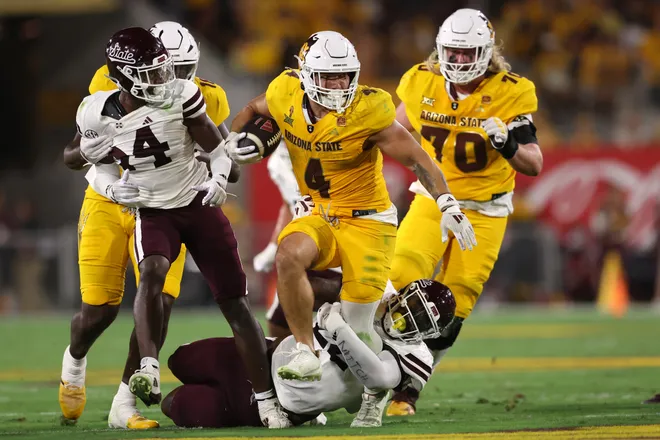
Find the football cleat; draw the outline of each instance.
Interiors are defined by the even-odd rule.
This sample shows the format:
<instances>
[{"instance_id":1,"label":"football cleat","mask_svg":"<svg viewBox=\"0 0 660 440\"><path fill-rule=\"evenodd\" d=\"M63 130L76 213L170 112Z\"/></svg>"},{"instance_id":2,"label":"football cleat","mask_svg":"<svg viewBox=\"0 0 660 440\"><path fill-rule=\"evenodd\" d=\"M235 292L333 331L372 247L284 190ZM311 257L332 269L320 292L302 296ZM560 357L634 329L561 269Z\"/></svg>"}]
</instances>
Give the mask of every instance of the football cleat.
<instances>
[{"instance_id":1,"label":"football cleat","mask_svg":"<svg viewBox=\"0 0 660 440\"><path fill-rule=\"evenodd\" d=\"M393 400L389 406L386 413L387 416L408 416L415 415L416 411L414 406L407 402L401 401L395 401Z\"/></svg>"},{"instance_id":2,"label":"football cleat","mask_svg":"<svg viewBox=\"0 0 660 440\"><path fill-rule=\"evenodd\" d=\"M355 418L351 424L351 427L355 428L382 427L382 417L389 395L389 391L385 391L377 394L363 393L362 396L362 403L359 411Z\"/></svg>"},{"instance_id":3,"label":"football cleat","mask_svg":"<svg viewBox=\"0 0 660 440\"><path fill-rule=\"evenodd\" d=\"M136 430L142 430L158 428L159 424L157 421L148 419L143 416L134 405L128 404L123 404L113 401L113 403L108 418L108 424L109 428Z\"/></svg>"},{"instance_id":4,"label":"football cleat","mask_svg":"<svg viewBox=\"0 0 660 440\"><path fill-rule=\"evenodd\" d=\"M316 381L321 380L322 372L320 360L307 344L297 343L294 351L294 355L287 365L284 365L278 368L277 373L280 378L287 380Z\"/></svg>"},{"instance_id":5,"label":"football cleat","mask_svg":"<svg viewBox=\"0 0 660 440\"><path fill-rule=\"evenodd\" d=\"M137 371L130 377L128 385L130 392L139 398L148 406L161 403L162 395L160 389L160 377L158 367L151 365L145 365L144 367Z\"/></svg>"},{"instance_id":6,"label":"football cleat","mask_svg":"<svg viewBox=\"0 0 660 440\"><path fill-rule=\"evenodd\" d=\"M62 413L61 424L64 425L71 425L75 424L82 414L84 410L86 402L86 391L85 386L77 386L61 380L59 391L59 402Z\"/></svg>"},{"instance_id":7,"label":"football cleat","mask_svg":"<svg viewBox=\"0 0 660 440\"><path fill-rule=\"evenodd\" d=\"M272 398L258 401L258 407L260 418L263 424L270 429L280 429L294 426L293 425L287 414L281 406L277 398Z\"/></svg>"}]
</instances>

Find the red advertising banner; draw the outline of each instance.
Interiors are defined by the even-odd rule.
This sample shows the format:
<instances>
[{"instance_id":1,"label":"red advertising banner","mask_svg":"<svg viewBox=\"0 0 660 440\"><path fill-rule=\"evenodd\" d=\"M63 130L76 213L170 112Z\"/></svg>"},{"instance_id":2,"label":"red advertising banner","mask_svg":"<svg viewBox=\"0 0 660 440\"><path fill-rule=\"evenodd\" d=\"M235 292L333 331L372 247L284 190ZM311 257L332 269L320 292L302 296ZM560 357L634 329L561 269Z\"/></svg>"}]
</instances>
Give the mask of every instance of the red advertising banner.
<instances>
[{"instance_id":1,"label":"red advertising banner","mask_svg":"<svg viewBox=\"0 0 660 440\"><path fill-rule=\"evenodd\" d=\"M578 225L589 227L593 224L594 216L609 194L616 192L620 194L622 211L629 220L624 233L626 246L640 250L648 250L654 245L657 233L656 220L660 198L660 148L647 147L626 150L609 148L580 152L575 152L568 150L556 150L544 153L544 167L542 173L536 177L518 175L516 183L516 196L524 198L525 205L533 214L557 228L559 232L565 232Z\"/></svg>"}]
</instances>

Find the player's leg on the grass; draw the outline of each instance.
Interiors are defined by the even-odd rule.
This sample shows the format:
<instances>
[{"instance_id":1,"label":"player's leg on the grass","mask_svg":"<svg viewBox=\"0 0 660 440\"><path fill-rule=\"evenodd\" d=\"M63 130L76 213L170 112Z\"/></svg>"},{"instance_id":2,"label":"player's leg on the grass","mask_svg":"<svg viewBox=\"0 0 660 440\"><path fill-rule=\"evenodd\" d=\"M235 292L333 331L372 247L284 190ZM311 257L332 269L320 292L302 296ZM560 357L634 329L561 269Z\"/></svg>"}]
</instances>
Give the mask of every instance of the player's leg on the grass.
<instances>
[{"instance_id":1,"label":"player's leg on the grass","mask_svg":"<svg viewBox=\"0 0 660 440\"><path fill-rule=\"evenodd\" d=\"M172 372L184 385L175 389L164 398L161 407L164 414L173 420L176 425L182 427L204 427L213 428L243 426L262 426L257 403L252 397L252 386L233 338L209 338L180 346L168 359L168 366Z\"/></svg>"},{"instance_id":2,"label":"player's leg on the grass","mask_svg":"<svg viewBox=\"0 0 660 440\"><path fill-rule=\"evenodd\" d=\"M160 372L158 355L162 341L164 323L163 290L170 263L176 260L180 252L182 239L178 228L185 211L185 207L171 210L149 209L139 209L136 214L135 237L135 251L139 265L140 279L134 303L134 311L135 329L140 356L140 368L129 379L129 389L148 406L161 401L160 384Z\"/></svg>"},{"instance_id":3,"label":"player's leg on the grass","mask_svg":"<svg viewBox=\"0 0 660 440\"><path fill-rule=\"evenodd\" d=\"M396 239L396 225L370 219L356 218L342 219L340 228L334 231L338 246L343 272L341 295L342 315L347 323L356 333L360 339L376 353L382 351L382 340L374 328L373 324L376 312L382 298L390 274Z\"/></svg>"},{"instance_id":4,"label":"player's leg on the grass","mask_svg":"<svg viewBox=\"0 0 660 440\"><path fill-rule=\"evenodd\" d=\"M82 305L71 321L70 344L65 350L63 357L59 400L64 424L73 424L82 415L86 402L85 377L87 353L95 341L116 318L123 295L126 267L128 256L127 247L128 237L123 226L130 214L122 212L122 207L109 201L90 197L86 194L82 207L78 226L79 244L79 265Z\"/></svg>"},{"instance_id":5,"label":"player's leg on the grass","mask_svg":"<svg viewBox=\"0 0 660 440\"><path fill-rule=\"evenodd\" d=\"M277 281L277 289L280 303L284 311L288 325L296 341L295 354L289 363L280 367L277 374L284 379L316 381L321 379L321 363L314 350L312 317L314 302L314 294L306 273L308 269L319 270L340 266L340 261L336 241L330 224L318 214L295 219L286 226L280 235L278 250L276 255Z\"/></svg>"},{"instance_id":6,"label":"player's leg on the grass","mask_svg":"<svg viewBox=\"0 0 660 440\"><path fill-rule=\"evenodd\" d=\"M434 368L437 366L458 337L464 321L472 311L496 262L506 229L507 219L500 217L490 217L471 210L463 210L473 226L479 245L470 252L461 251L460 247L455 239L450 237L443 257L441 270L434 279L448 286L454 295L457 305L455 314L457 319L447 328L443 337L427 342L434 355ZM393 403L388 410L388 415L403 415L414 414L416 402L419 396L413 390L405 389L393 396Z\"/></svg>"},{"instance_id":7,"label":"player's leg on the grass","mask_svg":"<svg viewBox=\"0 0 660 440\"><path fill-rule=\"evenodd\" d=\"M290 422L281 408L274 392L270 374L266 343L262 328L251 310L247 295L247 282L238 251L238 245L231 224L220 208L205 207L201 205L201 197L197 197L186 210L185 227L183 231L183 240L208 284L215 300L232 329L237 350L255 392L259 413L264 424L270 428L281 428L290 426Z\"/></svg>"},{"instance_id":8,"label":"player's leg on the grass","mask_svg":"<svg viewBox=\"0 0 660 440\"><path fill-rule=\"evenodd\" d=\"M140 356L135 329L133 329L129 343L129 351L118 390L113 399L108 418L108 425L112 428L141 430L142 429L150 429L159 427L159 423L155 420L151 420L144 417L137 408L136 396L130 392L128 384L133 373L140 368ZM184 268L186 251L182 245L180 254L171 266L166 278L162 296L163 306L163 327L159 349L161 348L166 338L168 325L172 307L180 292L180 286ZM139 271L135 252L134 233L134 221L130 229L129 252L137 284L139 285Z\"/></svg>"},{"instance_id":9,"label":"player's leg on the grass","mask_svg":"<svg viewBox=\"0 0 660 440\"><path fill-rule=\"evenodd\" d=\"M333 303L337 301L341 290L342 280L342 272L338 269L330 269L323 271L314 271L308 270L307 275L314 294L314 310L316 310L323 304L327 302ZM273 303L267 312L266 316L269 336L277 338L283 338L291 334L284 312L279 302L278 297L276 293Z\"/></svg>"}]
</instances>

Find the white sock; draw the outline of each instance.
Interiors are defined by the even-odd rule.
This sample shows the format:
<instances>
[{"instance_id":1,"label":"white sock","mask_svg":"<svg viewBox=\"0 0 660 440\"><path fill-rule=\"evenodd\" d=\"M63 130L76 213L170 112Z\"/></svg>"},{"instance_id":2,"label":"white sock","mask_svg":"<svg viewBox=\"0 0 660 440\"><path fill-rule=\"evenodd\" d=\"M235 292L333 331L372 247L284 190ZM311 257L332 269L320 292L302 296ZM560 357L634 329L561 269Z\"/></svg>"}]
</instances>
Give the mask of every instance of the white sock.
<instances>
[{"instance_id":1,"label":"white sock","mask_svg":"<svg viewBox=\"0 0 660 440\"><path fill-rule=\"evenodd\" d=\"M86 357L79 359L73 358L69 351L69 347L68 345L63 355L62 368L62 373L61 380L80 387L84 386L85 381L86 363Z\"/></svg>"},{"instance_id":2,"label":"white sock","mask_svg":"<svg viewBox=\"0 0 660 440\"><path fill-rule=\"evenodd\" d=\"M158 373L159 371L159 362L157 359L150 357L145 357L141 359L140 365L140 369L143 369L147 367L151 367L151 369L155 369Z\"/></svg>"},{"instance_id":3,"label":"white sock","mask_svg":"<svg viewBox=\"0 0 660 440\"><path fill-rule=\"evenodd\" d=\"M260 392L260 393L255 392L255 398L258 402L261 401L271 399L276 397L275 391L271 387L271 389L264 392Z\"/></svg>"},{"instance_id":4,"label":"white sock","mask_svg":"<svg viewBox=\"0 0 660 440\"><path fill-rule=\"evenodd\" d=\"M376 301L369 303L358 303L341 300L342 311L342 315L347 324L354 330L357 335L374 353L378 353L382 351L382 340L374 328L374 321L376 312L381 301Z\"/></svg>"},{"instance_id":5,"label":"white sock","mask_svg":"<svg viewBox=\"0 0 660 440\"><path fill-rule=\"evenodd\" d=\"M440 363L442 359L446 354L450 348L446 348L442 350L432 350L432 351L434 358L433 368L435 371L435 369Z\"/></svg>"},{"instance_id":6,"label":"white sock","mask_svg":"<svg viewBox=\"0 0 660 440\"><path fill-rule=\"evenodd\" d=\"M132 406L136 406L136 396L130 392L127 384L122 381L119 386L118 390L114 397L113 402L117 402L123 404L131 404Z\"/></svg>"}]
</instances>

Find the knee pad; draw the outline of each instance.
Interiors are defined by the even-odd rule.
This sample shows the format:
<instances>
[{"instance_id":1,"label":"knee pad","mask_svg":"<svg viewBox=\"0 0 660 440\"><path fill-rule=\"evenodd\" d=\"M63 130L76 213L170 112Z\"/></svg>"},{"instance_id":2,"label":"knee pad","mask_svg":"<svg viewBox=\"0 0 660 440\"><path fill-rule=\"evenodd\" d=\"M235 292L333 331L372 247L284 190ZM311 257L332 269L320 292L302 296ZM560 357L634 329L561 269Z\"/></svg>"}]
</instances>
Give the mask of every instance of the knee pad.
<instances>
[{"instance_id":1,"label":"knee pad","mask_svg":"<svg viewBox=\"0 0 660 440\"><path fill-rule=\"evenodd\" d=\"M463 324L464 318L457 317L455 316L452 320L443 330L438 338L427 340L425 342L428 347L432 350L437 351L446 349L452 346L456 340L459 334Z\"/></svg>"}]
</instances>

